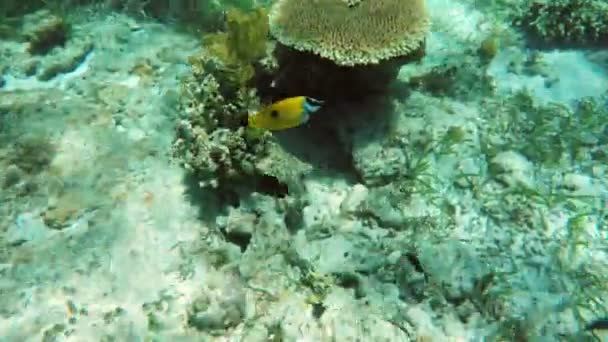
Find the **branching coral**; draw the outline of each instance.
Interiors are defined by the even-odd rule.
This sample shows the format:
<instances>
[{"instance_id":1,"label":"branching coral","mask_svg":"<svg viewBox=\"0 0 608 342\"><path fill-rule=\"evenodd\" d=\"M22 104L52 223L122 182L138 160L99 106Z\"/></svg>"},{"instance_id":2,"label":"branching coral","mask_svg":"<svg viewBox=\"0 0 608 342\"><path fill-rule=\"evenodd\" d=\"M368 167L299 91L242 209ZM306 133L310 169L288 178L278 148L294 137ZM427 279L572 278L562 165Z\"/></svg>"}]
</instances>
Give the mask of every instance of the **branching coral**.
<instances>
[{"instance_id":1,"label":"branching coral","mask_svg":"<svg viewBox=\"0 0 608 342\"><path fill-rule=\"evenodd\" d=\"M178 138L174 146L176 154L180 156L187 168L193 171L200 180L202 186L218 187L221 181L228 180L253 173L255 160L258 156L263 155L265 134L253 138L246 134L246 127L238 127L242 117L256 100L254 93L249 90L239 90L234 98L225 98L220 91L220 84L214 75L194 63L193 68L193 77L185 83L185 91L188 103L185 110L186 118L179 123L177 134ZM201 55L199 62L207 61L208 56Z\"/></svg>"},{"instance_id":2,"label":"branching coral","mask_svg":"<svg viewBox=\"0 0 608 342\"><path fill-rule=\"evenodd\" d=\"M178 126L174 151L188 169L196 176L201 186L220 187L247 184L253 186L256 190L280 194L287 191L283 183L293 179L290 175L306 170L306 166L300 165L272 141L270 133L253 130L245 126L248 111L260 105L254 86L256 73L260 68L257 62L266 56L267 22L265 10L260 9L246 13L236 10L229 11L227 17L227 31L206 36L207 48L198 55L191 57L192 75L184 84L184 94L186 99L185 116Z\"/></svg>"},{"instance_id":3,"label":"branching coral","mask_svg":"<svg viewBox=\"0 0 608 342\"><path fill-rule=\"evenodd\" d=\"M191 57L192 77L184 83L184 87L187 104L185 111L186 117L179 123L175 152L196 175L203 186L218 187L222 181L255 174L255 160L264 155L266 134L253 135L241 123L246 119L247 111L258 103L255 91L246 85L253 75L252 61L261 56L261 45L265 44L265 35L263 22L265 18L262 11L257 11L250 15L246 15L235 9L228 14L228 31L211 35L205 39L208 48L196 56ZM242 33L248 29L256 32Z\"/></svg>"},{"instance_id":4,"label":"branching coral","mask_svg":"<svg viewBox=\"0 0 608 342\"><path fill-rule=\"evenodd\" d=\"M608 40L608 3L602 0L561 0L541 1L537 0L528 2L515 16L514 22L521 27L542 45L583 45L600 44L605 45Z\"/></svg>"}]
</instances>

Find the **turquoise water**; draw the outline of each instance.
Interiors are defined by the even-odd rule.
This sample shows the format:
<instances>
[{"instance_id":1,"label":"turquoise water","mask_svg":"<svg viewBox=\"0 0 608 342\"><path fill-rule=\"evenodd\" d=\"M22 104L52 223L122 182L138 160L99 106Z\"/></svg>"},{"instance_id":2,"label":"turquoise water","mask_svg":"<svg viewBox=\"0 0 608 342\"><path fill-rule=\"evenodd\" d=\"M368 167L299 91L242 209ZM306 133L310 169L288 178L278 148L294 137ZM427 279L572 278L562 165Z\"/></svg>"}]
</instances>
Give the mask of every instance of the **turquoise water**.
<instances>
[{"instance_id":1,"label":"turquoise water","mask_svg":"<svg viewBox=\"0 0 608 342\"><path fill-rule=\"evenodd\" d=\"M0 341L604 341L602 325L606 317L608 200L608 6L602 1L563 0L531 5L527 1L413 0L226 1L132 1L81 1L1 2L0 7ZM275 131L247 126L252 115L268 115L267 120L296 119L297 127ZM323 107L305 121L300 95Z\"/></svg>"}]
</instances>

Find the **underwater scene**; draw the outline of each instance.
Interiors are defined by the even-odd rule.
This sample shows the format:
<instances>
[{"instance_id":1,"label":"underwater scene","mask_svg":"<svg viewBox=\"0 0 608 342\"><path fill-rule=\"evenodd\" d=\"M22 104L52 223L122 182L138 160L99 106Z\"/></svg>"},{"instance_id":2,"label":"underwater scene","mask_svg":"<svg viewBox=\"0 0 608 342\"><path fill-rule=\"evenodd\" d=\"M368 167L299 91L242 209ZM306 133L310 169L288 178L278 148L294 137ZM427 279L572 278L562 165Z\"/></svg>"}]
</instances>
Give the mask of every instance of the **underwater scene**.
<instances>
[{"instance_id":1,"label":"underwater scene","mask_svg":"<svg viewBox=\"0 0 608 342\"><path fill-rule=\"evenodd\" d=\"M0 342L10 342L319 341L447 341L608 341L608 0L0 0Z\"/></svg>"}]
</instances>

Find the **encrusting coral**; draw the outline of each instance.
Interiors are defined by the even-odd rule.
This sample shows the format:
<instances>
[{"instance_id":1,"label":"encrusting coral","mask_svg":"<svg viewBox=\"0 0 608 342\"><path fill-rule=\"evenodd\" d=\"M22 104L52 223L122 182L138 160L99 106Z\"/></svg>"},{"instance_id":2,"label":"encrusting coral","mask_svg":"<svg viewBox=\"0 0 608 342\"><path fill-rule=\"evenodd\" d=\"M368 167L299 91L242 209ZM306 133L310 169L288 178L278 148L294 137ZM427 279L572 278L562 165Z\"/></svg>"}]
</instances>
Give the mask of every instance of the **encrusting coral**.
<instances>
[{"instance_id":1,"label":"encrusting coral","mask_svg":"<svg viewBox=\"0 0 608 342\"><path fill-rule=\"evenodd\" d=\"M209 34L204 38L205 50L190 59L193 69L192 78L184 83L187 100L186 117L179 123L175 151L202 186L225 188L244 183L253 184L256 189L281 195L299 186L300 176L310 171L310 166L284 150L269 133L248 128L244 123L249 111L259 106L259 102L292 96L312 96L336 104L346 100L384 94L404 63L420 59L424 50L424 37L429 25L424 3L418 0L405 2L385 1L362 1L351 6L340 0L324 0L314 4L285 0L275 4L270 20L265 9L260 8L245 12L235 9L226 12L225 32ZM338 62L311 51L302 51L284 44L286 40L276 36L279 42L273 46L268 40L268 32L276 34L281 20L299 20L294 8L309 12L310 20L317 20L322 27L325 16L316 14L319 10L312 7L319 7L339 15L343 11L355 11L335 23L337 40L333 43L336 51L346 50L348 42L357 41L360 49L349 56L338 53L332 56L344 56L344 60ZM365 35L340 28L341 24L354 25L356 18L369 20ZM386 38L374 41L368 33L374 30L387 33ZM409 24L401 24L400 19L413 18ZM376 50L375 56L357 54L362 51L367 53ZM274 59L276 64L270 63L272 70L266 61ZM389 20L377 20L385 15ZM329 48L332 43L327 41L325 46ZM317 34L324 35L321 29ZM354 66L355 58L359 64Z\"/></svg>"}]
</instances>

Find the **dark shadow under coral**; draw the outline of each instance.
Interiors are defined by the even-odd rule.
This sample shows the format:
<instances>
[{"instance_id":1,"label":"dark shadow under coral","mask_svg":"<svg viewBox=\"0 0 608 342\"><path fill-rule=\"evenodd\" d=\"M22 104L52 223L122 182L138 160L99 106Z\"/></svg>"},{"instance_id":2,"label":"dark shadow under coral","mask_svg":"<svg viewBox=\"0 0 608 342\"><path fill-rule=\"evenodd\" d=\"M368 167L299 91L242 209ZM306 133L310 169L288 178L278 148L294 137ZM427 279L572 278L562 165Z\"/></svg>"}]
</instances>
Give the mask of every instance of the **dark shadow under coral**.
<instances>
[{"instance_id":1,"label":"dark shadow under coral","mask_svg":"<svg viewBox=\"0 0 608 342\"><path fill-rule=\"evenodd\" d=\"M335 102L314 113L306 124L289 130L279 131L273 133L279 143L285 151L312 165L314 169L313 175L339 175L351 183L363 182L353 162L353 143L356 139L358 149L389 134L393 128L394 108L391 103L396 96L403 100L410 94L401 86L395 88L396 93L392 92L385 94L365 97L355 100Z\"/></svg>"},{"instance_id":2,"label":"dark shadow under coral","mask_svg":"<svg viewBox=\"0 0 608 342\"><path fill-rule=\"evenodd\" d=\"M183 183L185 186L185 196L188 201L198 209L198 218L209 223L214 223L215 218L222 210L226 204L238 203L238 198L235 198L234 194L230 192L212 191L208 191L199 185L199 179L194 173L187 173L183 179Z\"/></svg>"},{"instance_id":3,"label":"dark shadow under coral","mask_svg":"<svg viewBox=\"0 0 608 342\"><path fill-rule=\"evenodd\" d=\"M353 162L352 144L355 138L359 147L389 133L392 128L393 108L391 104L395 97L404 98L409 94L406 85L395 80L402 65L420 60L424 54L424 42L420 48L409 55L384 61L378 64L357 66L340 66L331 61L309 53L300 52L277 43L274 53L279 65L278 70L268 70L256 63L255 75L249 86L255 87L262 103L267 104L290 96L306 96L325 101L323 106L305 125L287 130L272 133L285 152L312 166L312 171L302 177L340 177L352 183L363 182ZM242 175L237 179L219 179L220 187L206 195L196 181L187 181L195 203L215 203L217 211L229 205L238 206L239 198L245 198L253 191L280 198L300 190L298 184L285 184L276 177L262 174ZM374 134L361 134L363 130L374 132ZM200 213L209 218L208 213ZM292 185L298 189L289 189ZM208 197L201 200L200 196Z\"/></svg>"},{"instance_id":4,"label":"dark shadow under coral","mask_svg":"<svg viewBox=\"0 0 608 342\"><path fill-rule=\"evenodd\" d=\"M183 180L186 190L186 197L190 203L198 208L198 218L214 225L215 217L229 206L238 207L242 198L248 198L251 193L256 192L279 198L285 197L289 194L289 190L288 186L275 177L268 175L255 175L238 179L221 179L218 188L212 189L202 188L199 183L200 177L193 173L187 173Z\"/></svg>"},{"instance_id":5,"label":"dark shadow under coral","mask_svg":"<svg viewBox=\"0 0 608 342\"><path fill-rule=\"evenodd\" d=\"M315 169L314 174L338 173L352 181L360 181L353 164L351 149L348 142L356 130L373 126L379 131L390 131L391 108L390 101L394 98L405 98L410 95L407 85L397 81L399 70L405 64L418 61L424 56L425 46L424 41L418 49L406 56L390 59L377 64L354 66L340 66L329 60L310 53L298 51L277 43L274 54L279 66L273 74L257 69L254 83L262 102L266 104L294 96L306 96L324 101L323 107L311 116L310 122L298 127L273 133L283 148L289 153L312 165Z\"/></svg>"},{"instance_id":6,"label":"dark shadow under coral","mask_svg":"<svg viewBox=\"0 0 608 342\"><path fill-rule=\"evenodd\" d=\"M279 66L271 80L262 79L263 83L256 84L263 102L273 102L283 98L303 95L325 101L329 105L341 102L355 102L370 97L386 94L392 84L397 78L400 68L405 64L418 61L424 56L425 46L424 41L418 49L405 56L389 59L376 64L349 66L338 65L331 61L314 54L295 50L278 43L275 48L274 55Z\"/></svg>"},{"instance_id":7,"label":"dark shadow under coral","mask_svg":"<svg viewBox=\"0 0 608 342\"><path fill-rule=\"evenodd\" d=\"M344 150L338 137L330 127L323 127L323 125L309 125L273 133L280 146L288 153L294 156L304 162L312 165L313 169L312 175L320 175L339 174L350 180L354 180L354 174L352 168L352 163L349 152Z\"/></svg>"}]
</instances>

